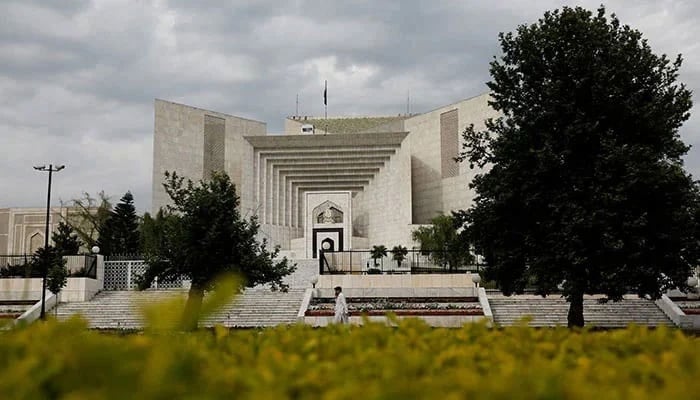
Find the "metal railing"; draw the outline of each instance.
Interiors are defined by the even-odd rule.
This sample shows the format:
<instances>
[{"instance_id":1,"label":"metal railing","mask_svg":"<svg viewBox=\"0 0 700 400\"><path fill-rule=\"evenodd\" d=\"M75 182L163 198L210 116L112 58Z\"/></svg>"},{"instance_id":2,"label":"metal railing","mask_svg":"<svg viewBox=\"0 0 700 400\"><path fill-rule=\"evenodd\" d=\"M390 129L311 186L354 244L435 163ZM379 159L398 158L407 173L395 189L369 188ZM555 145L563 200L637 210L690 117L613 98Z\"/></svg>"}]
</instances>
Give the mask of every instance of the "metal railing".
<instances>
[{"instance_id":1,"label":"metal railing","mask_svg":"<svg viewBox=\"0 0 700 400\"><path fill-rule=\"evenodd\" d=\"M144 260L144 255L140 253L118 253L120 254L115 254L105 255L105 261L127 261L140 260Z\"/></svg>"},{"instance_id":2,"label":"metal railing","mask_svg":"<svg viewBox=\"0 0 700 400\"><path fill-rule=\"evenodd\" d=\"M39 278L43 277L41 269L37 264L33 262L34 258L32 255L0 255L0 278ZM63 256L70 277L88 277L94 279L97 277L97 256L89 254L87 255L79 255Z\"/></svg>"},{"instance_id":3,"label":"metal railing","mask_svg":"<svg viewBox=\"0 0 700 400\"><path fill-rule=\"evenodd\" d=\"M465 257L463 253L454 252L447 250L428 250L409 249L400 263L389 249L385 256L374 258L371 250L325 251L319 249L319 274L434 274L457 273L475 271L477 272L483 268L484 264L475 262L476 257Z\"/></svg>"}]
</instances>

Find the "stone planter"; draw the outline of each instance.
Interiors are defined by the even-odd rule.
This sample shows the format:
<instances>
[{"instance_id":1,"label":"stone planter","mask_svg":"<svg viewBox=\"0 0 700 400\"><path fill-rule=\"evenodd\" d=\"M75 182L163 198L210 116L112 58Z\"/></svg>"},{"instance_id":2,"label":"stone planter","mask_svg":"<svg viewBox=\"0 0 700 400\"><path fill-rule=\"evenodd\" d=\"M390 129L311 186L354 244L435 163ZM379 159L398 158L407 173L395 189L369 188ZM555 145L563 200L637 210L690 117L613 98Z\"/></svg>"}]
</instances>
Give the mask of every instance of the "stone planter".
<instances>
[{"instance_id":1,"label":"stone planter","mask_svg":"<svg viewBox=\"0 0 700 400\"><path fill-rule=\"evenodd\" d=\"M350 312L350 316L361 316L365 315L370 316L383 316L389 313L392 313L398 316L480 316L484 315L481 309L474 308L472 309L430 309L412 310L408 309L384 310L354 311ZM308 310L305 315L311 317L334 317L334 311L330 310Z\"/></svg>"}]
</instances>

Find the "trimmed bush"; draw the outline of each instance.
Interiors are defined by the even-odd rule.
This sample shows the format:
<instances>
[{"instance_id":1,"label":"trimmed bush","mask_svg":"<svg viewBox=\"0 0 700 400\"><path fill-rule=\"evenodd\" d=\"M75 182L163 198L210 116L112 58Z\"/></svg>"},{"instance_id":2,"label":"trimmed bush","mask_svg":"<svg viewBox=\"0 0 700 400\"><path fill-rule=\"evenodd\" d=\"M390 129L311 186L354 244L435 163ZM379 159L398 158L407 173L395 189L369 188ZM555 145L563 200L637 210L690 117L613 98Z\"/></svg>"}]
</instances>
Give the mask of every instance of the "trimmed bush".
<instances>
[{"instance_id":1,"label":"trimmed bush","mask_svg":"<svg viewBox=\"0 0 700 400\"><path fill-rule=\"evenodd\" d=\"M572 332L565 329L534 329L521 327L493 330L476 323L460 329L433 329L418 320L399 321L397 329L373 323L360 327L335 326L321 330L303 326L280 327L267 330L229 330L222 328L191 333L151 332L129 335L106 334L87 330L83 322L76 320L65 323L48 322L0 333L0 397L7 399L69 398L112 399L142 398L146 399L205 398L268 399L393 399L444 398L523 399L671 399L694 398L700 378L700 339L664 328L653 330L638 327L604 332Z\"/></svg>"}]
</instances>

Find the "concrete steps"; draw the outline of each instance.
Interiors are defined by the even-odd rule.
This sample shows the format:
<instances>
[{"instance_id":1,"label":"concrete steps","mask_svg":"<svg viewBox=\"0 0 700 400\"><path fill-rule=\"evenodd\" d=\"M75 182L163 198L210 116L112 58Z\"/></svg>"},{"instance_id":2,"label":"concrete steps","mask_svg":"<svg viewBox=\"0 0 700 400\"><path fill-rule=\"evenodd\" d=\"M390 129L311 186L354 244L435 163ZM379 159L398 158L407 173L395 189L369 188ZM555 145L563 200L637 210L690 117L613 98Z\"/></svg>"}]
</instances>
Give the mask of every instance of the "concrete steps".
<instances>
[{"instance_id":1,"label":"concrete steps","mask_svg":"<svg viewBox=\"0 0 700 400\"><path fill-rule=\"evenodd\" d=\"M603 304L598 302L599 296L587 296L584 300L584 319L587 326L594 326L604 328L621 328L633 323L639 325L654 326L673 326L672 321L650 300L628 297L619 302L610 302ZM489 295L489 301L496 324L503 326L515 325L522 318L528 316L532 318L529 325L535 327L566 326L569 306L565 299L557 297L544 298L532 296L515 296L507 297L500 295Z\"/></svg>"},{"instance_id":2,"label":"concrete steps","mask_svg":"<svg viewBox=\"0 0 700 400\"><path fill-rule=\"evenodd\" d=\"M143 329L143 321L139 311L139 304L153 304L170 299L186 296L186 291L179 290L149 291L103 291L90 301L74 303L61 303L58 309L58 319L64 320L76 314L82 315L88 322L90 328L101 329ZM219 324L229 327L263 327L294 323L304 295L304 289L290 289L287 293L275 292L261 288L248 289L232 302L204 320L200 322L200 326L211 326Z\"/></svg>"}]
</instances>

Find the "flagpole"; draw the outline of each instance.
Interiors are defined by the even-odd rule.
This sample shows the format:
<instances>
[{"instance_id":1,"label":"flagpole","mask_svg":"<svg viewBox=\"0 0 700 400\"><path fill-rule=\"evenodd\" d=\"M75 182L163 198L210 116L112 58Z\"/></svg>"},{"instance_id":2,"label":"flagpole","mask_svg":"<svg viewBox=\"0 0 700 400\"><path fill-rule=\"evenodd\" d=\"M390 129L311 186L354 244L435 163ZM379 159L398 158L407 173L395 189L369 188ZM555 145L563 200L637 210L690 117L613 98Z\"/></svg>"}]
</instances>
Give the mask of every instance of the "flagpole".
<instances>
[{"instance_id":1,"label":"flagpole","mask_svg":"<svg viewBox=\"0 0 700 400\"><path fill-rule=\"evenodd\" d=\"M328 133L327 128L328 124L327 126L327 80L325 80L324 87L324 106L325 112L324 117L325 121L324 135Z\"/></svg>"}]
</instances>

